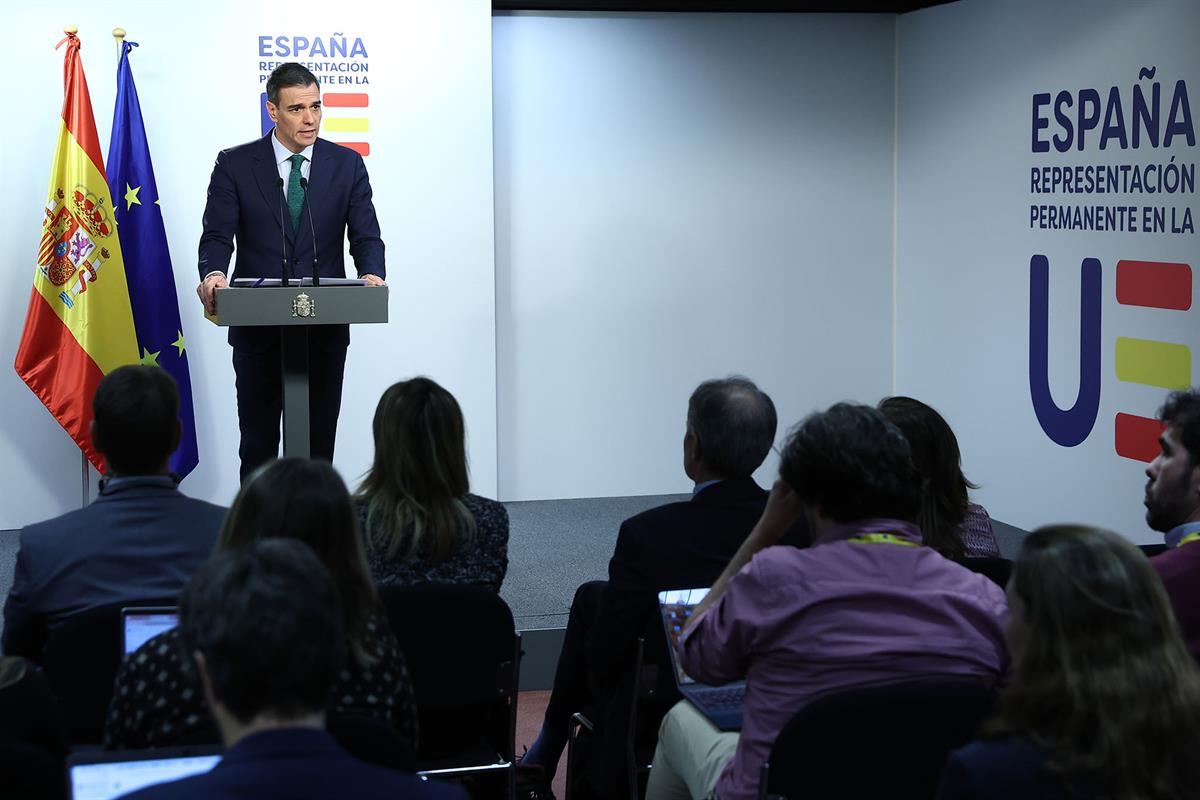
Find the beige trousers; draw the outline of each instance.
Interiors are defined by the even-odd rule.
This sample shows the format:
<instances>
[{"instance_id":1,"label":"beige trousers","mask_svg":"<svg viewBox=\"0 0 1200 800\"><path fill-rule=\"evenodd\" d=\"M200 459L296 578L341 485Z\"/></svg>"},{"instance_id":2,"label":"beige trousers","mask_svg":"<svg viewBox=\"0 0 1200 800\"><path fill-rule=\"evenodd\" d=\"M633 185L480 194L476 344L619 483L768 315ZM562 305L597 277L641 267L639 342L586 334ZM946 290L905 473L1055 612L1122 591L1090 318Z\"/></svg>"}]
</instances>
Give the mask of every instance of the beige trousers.
<instances>
[{"instance_id":1,"label":"beige trousers","mask_svg":"<svg viewBox=\"0 0 1200 800\"><path fill-rule=\"evenodd\" d=\"M647 787L646 800L702 800L715 797L715 786L725 767L733 756L739 739L738 733L720 731L714 726L686 700L681 700L667 713L662 722Z\"/></svg>"}]
</instances>

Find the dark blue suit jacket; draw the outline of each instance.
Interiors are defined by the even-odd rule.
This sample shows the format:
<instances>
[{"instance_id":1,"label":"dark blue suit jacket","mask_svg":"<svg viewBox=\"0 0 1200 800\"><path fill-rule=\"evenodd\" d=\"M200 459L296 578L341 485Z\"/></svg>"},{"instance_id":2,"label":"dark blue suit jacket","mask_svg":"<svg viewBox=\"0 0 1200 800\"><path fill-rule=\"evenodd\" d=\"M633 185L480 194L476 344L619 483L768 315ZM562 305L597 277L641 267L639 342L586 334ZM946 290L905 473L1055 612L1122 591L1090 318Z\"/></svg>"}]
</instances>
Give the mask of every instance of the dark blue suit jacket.
<instances>
[{"instance_id":1,"label":"dark blue suit jacket","mask_svg":"<svg viewBox=\"0 0 1200 800\"><path fill-rule=\"evenodd\" d=\"M236 262L232 277L280 277L285 251L291 277L311 277L314 252L313 233L315 229L319 276L345 278L344 243L347 239L357 273L385 277L384 248L372 200L372 192L363 158L354 151L318 137L314 145L308 185L308 202L301 212L299 227L293 231L271 141L273 130L263 138L219 152L210 181L199 248L200 279L214 271L227 272L236 241ZM278 331L275 327L243 328L230 328L229 342L236 347L259 350L278 343ZM347 346L349 339L348 325L314 327L309 336L324 347Z\"/></svg>"},{"instance_id":2,"label":"dark blue suit jacket","mask_svg":"<svg viewBox=\"0 0 1200 800\"><path fill-rule=\"evenodd\" d=\"M1059 777L1048 772L1045 768L1047 753L1029 738L1022 736L1009 736L995 739L977 740L951 753L944 768L937 800L1008 800L1015 797L1024 800L1085 800L1104 797L1105 793L1082 782L1070 786Z\"/></svg>"},{"instance_id":3,"label":"dark blue suit jacket","mask_svg":"<svg viewBox=\"0 0 1200 800\"><path fill-rule=\"evenodd\" d=\"M178 594L197 568L210 556L225 513L225 508L182 495L169 476L130 477L107 485L89 506L22 529L12 588L5 604L4 651L39 661L48 631L70 615L93 607L132 600L167 598Z\"/></svg>"},{"instance_id":4,"label":"dark blue suit jacket","mask_svg":"<svg viewBox=\"0 0 1200 800\"><path fill-rule=\"evenodd\" d=\"M466 800L467 795L459 788L433 781L423 781L412 775L368 764L352 758L324 731L298 728L259 732L247 737L229 749L215 768L204 774L147 788L126 796L126 800L220 800L224 799L293 800L348 798L359 800Z\"/></svg>"}]
</instances>

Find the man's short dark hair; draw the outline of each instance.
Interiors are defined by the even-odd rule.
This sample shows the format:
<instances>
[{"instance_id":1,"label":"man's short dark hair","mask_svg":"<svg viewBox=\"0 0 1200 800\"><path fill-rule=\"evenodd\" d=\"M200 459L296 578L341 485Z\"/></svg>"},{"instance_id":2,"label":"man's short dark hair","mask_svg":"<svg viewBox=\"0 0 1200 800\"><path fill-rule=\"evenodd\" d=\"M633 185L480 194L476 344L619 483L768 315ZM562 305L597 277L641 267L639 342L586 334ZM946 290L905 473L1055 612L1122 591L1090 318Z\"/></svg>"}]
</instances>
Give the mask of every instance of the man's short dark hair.
<instances>
[{"instance_id":1,"label":"man's short dark hair","mask_svg":"<svg viewBox=\"0 0 1200 800\"><path fill-rule=\"evenodd\" d=\"M1200 387L1177 391L1170 394L1158 413L1158 419L1175 431L1183 447L1188 453L1191 465L1200 464Z\"/></svg>"},{"instance_id":2,"label":"man's short dark hair","mask_svg":"<svg viewBox=\"0 0 1200 800\"><path fill-rule=\"evenodd\" d=\"M688 405L687 428L700 442L700 459L709 470L723 478L748 477L761 465L773 443L777 427L777 415L772 399L747 378L738 375L702 382L692 394Z\"/></svg>"},{"instance_id":3,"label":"man's short dark hair","mask_svg":"<svg viewBox=\"0 0 1200 800\"><path fill-rule=\"evenodd\" d=\"M195 650L204 655L214 697L244 724L265 712L282 720L298 719L325 708L344 655L344 640L335 586L330 574L310 548L300 540L275 538L262 540L215 555L189 582L182 596L180 610L180 636L189 658Z\"/></svg>"},{"instance_id":4,"label":"man's short dark hair","mask_svg":"<svg viewBox=\"0 0 1200 800\"><path fill-rule=\"evenodd\" d=\"M95 427L93 444L104 455L107 471L127 475L159 473L175 448L178 426L179 394L173 377L162 368L139 365L125 365L114 370L102 378L93 396L92 404Z\"/></svg>"},{"instance_id":5,"label":"man's short dark hair","mask_svg":"<svg viewBox=\"0 0 1200 800\"><path fill-rule=\"evenodd\" d=\"M792 432L782 454L780 476L808 506L819 506L824 515L838 523L876 517L915 521L919 508L918 482L909 445L902 432L875 408L859 404L839 403L827 410L809 415Z\"/></svg>"},{"instance_id":6,"label":"man's short dark hair","mask_svg":"<svg viewBox=\"0 0 1200 800\"><path fill-rule=\"evenodd\" d=\"M281 89L292 87L305 87L315 84L320 88L319 81L311 71L300 63L292 62L286 62L275 68L270 75L266 83L267 100L277 107L279 103L279 93Z\"/></svg>"}]
</instances>

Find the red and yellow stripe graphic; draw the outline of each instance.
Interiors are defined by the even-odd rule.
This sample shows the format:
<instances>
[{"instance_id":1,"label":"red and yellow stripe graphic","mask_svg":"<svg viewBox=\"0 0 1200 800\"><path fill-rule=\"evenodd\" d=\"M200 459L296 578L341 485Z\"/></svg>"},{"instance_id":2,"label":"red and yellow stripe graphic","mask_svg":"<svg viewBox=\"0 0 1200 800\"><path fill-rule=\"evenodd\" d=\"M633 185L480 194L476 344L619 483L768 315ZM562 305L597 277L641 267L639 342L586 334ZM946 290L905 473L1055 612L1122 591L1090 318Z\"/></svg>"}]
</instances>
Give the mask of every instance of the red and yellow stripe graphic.
<instances>
[{"instance_id":1,"label":"red and yellow stripe graphic","mask_svg":"<svg viewBox=\"0 0 1200 800\"><path fill-rule=\"evenodd\" d=\"M103 459L93 446L87 429L92 418L91 399L102 376L119 366L140 360L121 250L87 84L79 54L80 41L71 31L66 39L62 120L52 167L37 266L25 324L15 362L15 370L99 470Z\"/></svg>"},{"instance_id":2,"label":"red and yellow stripe graphic","mask_svg":"<svg viewBox=\"0 0 1200 800\"><path fill-rule=\"evenodd\" d=\"M337 115L324 117L322 124L324 131L332 133L351 133L360 134L369 132L369 119L365 116L344 116ZM347 93L330 92L322 94L322 104L325 109L366 109L369 105L369 95L365 93ZM339 141L338 144L353 150L365 157L370 154L370 143L365 141Z\"/></svg>"}]
</instances>

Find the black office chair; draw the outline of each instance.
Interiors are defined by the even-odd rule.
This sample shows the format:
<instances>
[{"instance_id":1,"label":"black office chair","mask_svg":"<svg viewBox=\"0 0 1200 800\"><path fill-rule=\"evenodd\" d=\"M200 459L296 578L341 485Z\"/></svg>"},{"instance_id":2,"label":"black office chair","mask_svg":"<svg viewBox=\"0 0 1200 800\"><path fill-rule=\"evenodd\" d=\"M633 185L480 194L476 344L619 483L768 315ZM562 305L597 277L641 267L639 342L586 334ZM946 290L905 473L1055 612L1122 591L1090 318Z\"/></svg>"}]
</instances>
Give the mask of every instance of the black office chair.
<instances>
[{"instance_id":1,"label":"black office chair","mask_svg":"<svg viewBox=\"0 0 1200 800\"><path fill-rule=\"evenodd\" d=\"M49 633L42 656L43 669L53 691L59 700L71 744L94 744L102 741L104 723L122 656L121 609L126 607L169 606L178 602L173 598L129 601L96 607L71 616Z\"/></svg>"},{"instance_id":2,"label":"black office chair","mask_svg":"<svg viewBox=\"0 0 1200 800\"><path fill-rule=\"evenodd\" d=\"M932 798L936 793L941 769L950 751L969 742L993 703L996 692L989 684L969 678L941 677L862 687L819 697L800 710L781 730L760 773L759 797L822 800L833 798Z\"/></svg>"},{"instance_id":3,"label":"black office chair","mask_svg":"<svg viewBox=\"0 0 1200 800\"><path fill-rule=\"evenodd\" d=\"M652 759L662 712L658 702L659 665L645 662L645 638L638 637L628 681L620 684L612 708L574 713L569 723L566 778L566 800L582 795L587 796L597 793L606 797L624 797L635 800L643 795ZM618 766L605 763L606 752L592 752L592 770L601 769L606 773L600 776L584 776L584 748L602 748L603 744L596 735L597 724L592 717L602 717L604 725L620 729L623 748L618 774L607 774L607 769Z\"/></svg>"},{"instance_id":4,"label":"black office chair","mask_svg":"<svg viewBox=\"0 0 1200 800\"><path fill-rule=\"evenodd\" d=\"M1013 567L1013 561L998 557L965 557L957 560L960 564L975 572L982 574L1003 588L1007 586Z\"/></svg>"},{"instance_id":5,"label":"black office chair","mask_svg":"<svg viewBox=\"0 0 1200 800\"><path fill-rule=\"evenodd\" d=\"M340 714L330 713L326 720L326 730L346 751L359 760L389 768L409 772L417 770L413 743L399 733L388 719L353 713Z\"/></svg>"},{"instance_id":6,"label":"black office chair","mask_svg":"<svg viewBox=\"0 0 1200 800\"><path fill-rule=\"evenodd\" d=\"M503 773L506 797L515 798L515 734L520 642L509 607L494 591L481 586L430 583L411 586L381 588L380 595L410 671L418 709L419 739L416 760L417 774L449 779L471 776L477 781L486 773Z\"/></svg>"}]
</instances>

